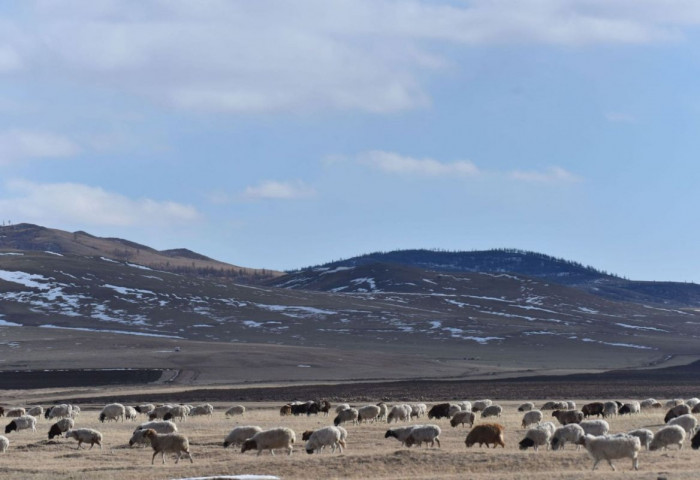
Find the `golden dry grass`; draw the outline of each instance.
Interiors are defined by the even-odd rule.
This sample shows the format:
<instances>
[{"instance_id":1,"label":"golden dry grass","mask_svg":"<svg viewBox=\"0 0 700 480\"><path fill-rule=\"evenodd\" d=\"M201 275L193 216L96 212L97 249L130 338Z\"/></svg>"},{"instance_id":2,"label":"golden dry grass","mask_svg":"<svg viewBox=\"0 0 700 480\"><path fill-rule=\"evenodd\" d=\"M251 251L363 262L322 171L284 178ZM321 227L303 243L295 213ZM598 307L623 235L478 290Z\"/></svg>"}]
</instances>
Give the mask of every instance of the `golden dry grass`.
<instances>
[{"instance_id":1,"label":"golden dry grass","mask_svg":"<svg viewBox=\"0 0 700 480\"><path fill-rule=\"evenodd\" d=\"M474 479L478 480L505 479L540 480L544 478L579 480L594 478L614 478L690 480L700 478L700 451L691 450L688 440L684 449L655 452L641 451L639 472L631 471L631 460L616 460L617 473L613 473L607 464L600 464L597 471L591 473L592 461L584 451L576 451L571 445L564 451L519 451L517 444L526 432L520 426L522 415L516 409L519 402L500 402L505 413L499 421L506 426L506 448L489 449L474 447L468 450L463 443L468 429L450 427L447 420L429 421L424 418L419 423L437 423L442 429L441 448L402 448L394 438L384 439L387 423L365 424L359 426L345 425L349 433L347 449L341 454L327 452L310 456L303 451L301 437L303 431L331 424L334 416L280 417L278 404L264 403L246 404L248 411L241 417L225 418L223 413L228 405L217 404L214 417L194 417L178 424L180 432L189 436L194 463L185 460L176 465L170 457L163 466L159 458L151 465L152 449L139 447L129 448L127 444L136 422L100 424L97 419L100 406L84 406L75 426L97 428L104 436L104 449L77 450L75 440L47 441L47 433L51 422L42 418L35 433L24 431L8 434L11 444L7 453L0 455L0 478L18 478L30 480L81 479L101 478L105 480L166 479L201 476L245 474L275 475L286 480L299 479ZM287 426L297 433L297 441L293 455L264 453L258 457L252 451L242 455L239 449L222 448L223 439L232 428L239 425L258 425L264 428ZM656 410L609 420L613 433L643 427L655 430L661 426L665 410Z\"/></svg>"}]
</instances>

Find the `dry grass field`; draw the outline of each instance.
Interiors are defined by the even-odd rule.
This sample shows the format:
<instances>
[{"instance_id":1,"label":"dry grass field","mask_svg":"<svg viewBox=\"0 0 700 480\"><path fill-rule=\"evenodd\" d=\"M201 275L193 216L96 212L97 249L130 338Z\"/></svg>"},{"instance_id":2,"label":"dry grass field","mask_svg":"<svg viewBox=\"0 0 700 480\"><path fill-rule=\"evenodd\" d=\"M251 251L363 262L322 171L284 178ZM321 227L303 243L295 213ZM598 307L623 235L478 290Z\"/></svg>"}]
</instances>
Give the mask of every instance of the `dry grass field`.
<instances>
[{"instance_id":1,"label":"dry grass field","mask_svg":"<svg viewBox=\"0 0 700 480\"><path fill-rule=\"evenodd\" d=\"M570 445L563 451L519 451L518 444L526 431L520 427L522 413L517 412L518 401L503 401L504 414L499 421L506 427L506 449L465 448L464 441L468 428L451 428L446 419L436 421L423 418L419 423L437 423L441 428L441 448L404 448L394 438L384 439L385 430L397 424L388 425L384 422L359 425L344 425L349 432L346 450L342 454L326 452L309 456L303 449L302 431L332 424L333 416L279 417L279 403L244 403L248 411L242 416L225 419L224 410L232 404L217 403L214 417L192 417L178 425L180 432L189 436L194 463L185 460L176 465L171 457L162 465L159 458L151 465L152 448L129 447L127 443L137 422L101 423L97 420L100 405L83 405L75 426L95 428L104 433L103 449L77 450L75 440L48 441L47 434L51 421L40 418L36 434L26 430L8 434L11 443L8 451L0 456L0 478L35 480L78 479L128 480L163 479L239 474L274 475L286 480L303 479L489 479L536 479L549 478L577 480L595 478L613 478L695 480L700 477L700 451L692 450L687 439L684 449L651 452L643 450L640 456L640 471L631 471L631 460L616 460L617 473L612 472L607 464L601 463L595 472L591 472L592 462L583 449L578 451ZM223 439L232 428L241 425L258 425L263 428L285 426L295 430L297 438L293 455L264 453L258 457L252 452L241 454L239 449L221 447ZM662 425L665 408L634 415L609 419L612 432L619 432L644 427L655 431ZM579 406L590 400L575 399ZM3 418L3 426L10 421ZM484 421L477 417L477 424Z\"/></svg>"}]
</instances>

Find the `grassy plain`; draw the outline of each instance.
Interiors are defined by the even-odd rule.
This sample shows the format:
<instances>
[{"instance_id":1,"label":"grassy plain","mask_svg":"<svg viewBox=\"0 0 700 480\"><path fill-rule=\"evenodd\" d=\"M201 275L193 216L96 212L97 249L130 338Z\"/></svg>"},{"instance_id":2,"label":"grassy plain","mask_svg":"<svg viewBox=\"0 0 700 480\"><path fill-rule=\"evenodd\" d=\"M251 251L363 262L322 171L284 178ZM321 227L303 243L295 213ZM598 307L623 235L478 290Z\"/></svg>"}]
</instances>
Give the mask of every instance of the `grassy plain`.
<instances>
[{"instance_id":1,"label":"grassy plain","mask_svg":"<svg viewBox=\"0 0 700 480\"><path fill-rule=\"evenodd\" d=\"M274 475L286 480L307 479L467 479L484 480L507 479L540 480L544 478L577 480L601 478L697 480L700 470L700 451L692 450L687 440L684 449L640 453L640 471L632 471L629 459L614 461L618 471L613 473L607 464L601 464L595 472L591 471L592 461L584 451L570 446L564 451L520 451L517 444L526 432L520 426L522 414L516 411L519 401L500 401L505 413L499 421L506 427L506 448L489 449L474 447L467 449L463 442L468 429L450 427L448 421L420 419L420 423L437 423L441 428L441 448L404 448L394 439L383 438L387 428L394 427L383 422L356 426L345 425L349 433L346 451L341 454L328 452L311 455L304 453L301 437L302 431L332 424L333 416L279 417L279 402L244 403L248 411L242 416L225 419L224 410L233 403L217 403L214 417L194 417L178 424L179 431L189 436L194 463L185 460L176 465L170 457L163 466L158 458L151 466L151 448L129 447L127 443L136 424L145 421L101 424L97 419L101 405L83 405L75 426L95 428L104 434L103 448L77 451L75 440L48 441L47 434L51 422L40 418L36 434L26 430L6 435L11 441L9 452L0 455L0 478L35 480L78 479L126 480L173 479L204 476L249 474ZM222 448L223 439L232 428L239 425L258 425L264 428L284 426L294 429L298 437L292 457L282 453L272 456L266 452L258 457L252 452L241 454L239 449ZM620 432L643 427L654 431L662 426L665 409L610 419L611 431ZM591 400L575 399L579 405Z\"/></svg>"}]
</instances>

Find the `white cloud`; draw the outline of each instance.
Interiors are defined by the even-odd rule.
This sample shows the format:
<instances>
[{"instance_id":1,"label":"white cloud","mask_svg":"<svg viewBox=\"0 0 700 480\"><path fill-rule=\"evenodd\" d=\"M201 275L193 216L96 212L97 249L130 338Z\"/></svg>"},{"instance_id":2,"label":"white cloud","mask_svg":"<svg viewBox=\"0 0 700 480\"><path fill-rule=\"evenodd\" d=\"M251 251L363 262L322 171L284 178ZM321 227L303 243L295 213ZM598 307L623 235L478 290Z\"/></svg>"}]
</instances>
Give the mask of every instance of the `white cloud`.
<instances>
[{"instance_id":1,"label":"white cloud","mask_svg":"<svg viewBox=\"0 0 700 480\"><path fill-rule=\"evenodd\" d=\"M263 182L256 186L248 186L242 194L243 198L251 200L264 199L269 199L288 200L312 197L316 193L314 189L299 181L282 182L269 180Z\"/></svg>"},{"instance_id":2,"label":"white cloud","mask_svg":"<svg viewBox=\"0 0 700 480\"><path fill-rule=\"evenodd\" d=\"M48 132L30 131L14 129L3 132L0 132L0 164L6 164L21 158L35 158L66 157L78 154L81 150L79 146L71 140L63 136Z\"/></svg>"},{"instance_id":3,"label":"white cloud","mask_svg":"<svg viewBox=\"0 0 700 480\"><path fill-rule=\"evenodd\" d=\"M132 227L137 226L166 226L174 224L184 224L198 219L200 215L194 207L174 202L158 201L147 198L133 199L95 187L72 183L41 184L22 180L14 180L6 184L7 195L0 199L0 217L13 219L15 223L28 222L43 224L67 223L94 226Z\"/></svg>"},{"instance_id":4,"label":"white cloud","mask_svg":"<svg viewBox=\"0 0 700 480\"><path fill-rule=\"evenodd\" d=\"M172 108L240 113L324 109L353 110L383 113L430 106L430 99L423 84L424 73L450 67L446 51L478 45L509 44L585 45L598 44L640 44L683 39L685 31L700 25L700 3L693 0L474 0L467 2L416 0L306 0L298 3L285 0L212 0L204 2L148 0L117 2L112 0L72 1L43 0L24 4L22 17L7 16L0 24L0 74L26 75L33 80L51 72L51 78L69 78L72 84L111 88L148 98Z\"/></svg>"},{"instance_id":5,"label":"white cloud","mask_svg":"<svg viewBox=\"0 0 700 480\"><path fill-rule=\"evenodd\" d=\"M552 183L573 182L577 182L581 180L581 178L563 168L557 166L553 166L543 171L524 171L516 170L509 173L510 177L515 180L527 182Z\"/></svg>"},{"instance_id":6,"label":"white cloud","mask_svg":"<svg viewBox=\"0 0 700 480\"><path fill-rule=\"evenodd\" d=\"M376 150L360 154L357 161L382 171L389 173L429 176L473 176L479 174L479 170L472 162L466 161L458 161L450 163L445 163L429 158L414 158L400 155L396 153Z\"/></svg>"}]
</instances>

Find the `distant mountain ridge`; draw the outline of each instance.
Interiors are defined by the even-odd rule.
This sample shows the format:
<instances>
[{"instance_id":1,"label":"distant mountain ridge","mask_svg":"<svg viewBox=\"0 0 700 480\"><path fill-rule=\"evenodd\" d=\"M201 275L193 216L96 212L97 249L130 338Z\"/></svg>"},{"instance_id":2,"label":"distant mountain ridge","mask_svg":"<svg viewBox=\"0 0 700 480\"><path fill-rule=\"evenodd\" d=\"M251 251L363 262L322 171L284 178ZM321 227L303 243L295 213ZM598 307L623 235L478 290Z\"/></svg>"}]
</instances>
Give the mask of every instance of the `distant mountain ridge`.
<instances>
[{"instance_id":1,"label":"distant mountain ridge","mask_svg":"<svg viewBox=\"0 0 700 480\"><path fill-rule=\"evenodd\" d=\"M288 276L277 279L273 284L282 285L286 282L300 289L300 282L294 282L292 277L304 278L314 273L326 275L336 269L370 265L375 263L417 268L431 271L461 273L509 273L531 277L574 288L612 300L640 303L649 303L693 307L700 307L700 285L692 283L640 281L629 280L589 266L585 266L577 262L554 257L540 253L514 249L496 249L481 251L445 251L421 249L376 252L306 268L292 272Z\"/></svg>"},{"instance_id":2,"label":"distant mountain ridge","mask_svg":"<svg viewBox=\"0 0 700 480\"><path fill-rule=\"evenodd\" d=\"M70 232L24 223L0 226L0 248L21 251L55 252L53 253L103 257L118 261L133 262L150 268L202 277L217 277L233 279L244 282L255 281L280 275L280 272L270 270L249 268L218 261L184 248L159 251L147 246L128 240L108 237L104 238L95 236L83 231Z\"/></svg>"}]
</instances>

